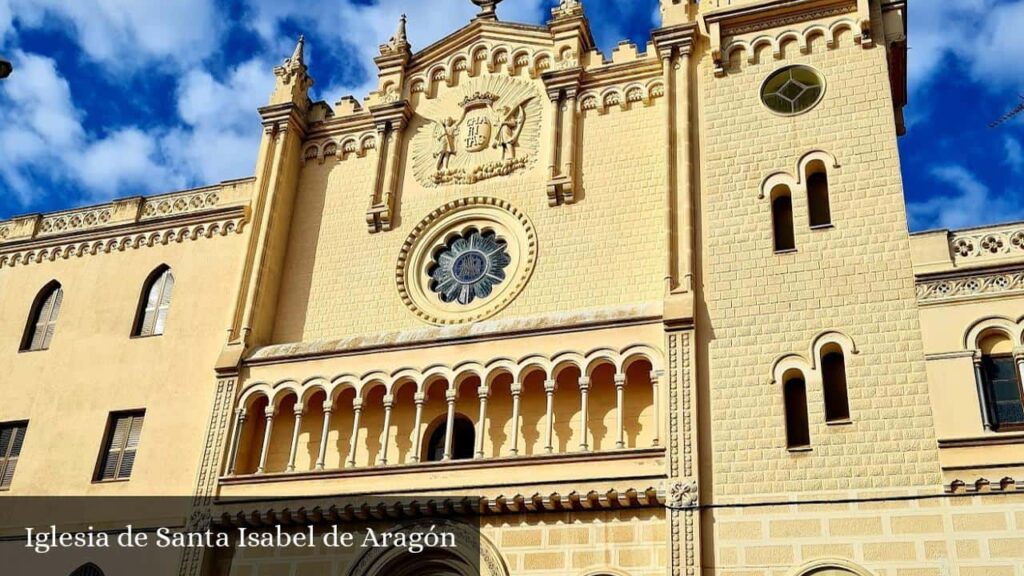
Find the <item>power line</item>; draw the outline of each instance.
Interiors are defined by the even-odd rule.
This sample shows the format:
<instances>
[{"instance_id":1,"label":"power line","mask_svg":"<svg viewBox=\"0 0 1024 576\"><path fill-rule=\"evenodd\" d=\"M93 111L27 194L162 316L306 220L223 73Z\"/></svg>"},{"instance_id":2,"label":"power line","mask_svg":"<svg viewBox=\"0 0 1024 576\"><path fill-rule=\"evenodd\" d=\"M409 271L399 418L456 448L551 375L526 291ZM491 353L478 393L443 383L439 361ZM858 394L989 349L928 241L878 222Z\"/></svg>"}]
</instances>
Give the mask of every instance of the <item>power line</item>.
<instances>
[{"instance_id":1,"label":"power line","mask_svg":"<svg viewBox=\"0 0 1024 576\"><path fill-rule=\"evenodd\" d=\"M1015 108L994 122L990 124L990 128L995 128L1009 121L1024 112L1024 95L1020 95L1021 101Z\"/></svg>"}]
</instances>

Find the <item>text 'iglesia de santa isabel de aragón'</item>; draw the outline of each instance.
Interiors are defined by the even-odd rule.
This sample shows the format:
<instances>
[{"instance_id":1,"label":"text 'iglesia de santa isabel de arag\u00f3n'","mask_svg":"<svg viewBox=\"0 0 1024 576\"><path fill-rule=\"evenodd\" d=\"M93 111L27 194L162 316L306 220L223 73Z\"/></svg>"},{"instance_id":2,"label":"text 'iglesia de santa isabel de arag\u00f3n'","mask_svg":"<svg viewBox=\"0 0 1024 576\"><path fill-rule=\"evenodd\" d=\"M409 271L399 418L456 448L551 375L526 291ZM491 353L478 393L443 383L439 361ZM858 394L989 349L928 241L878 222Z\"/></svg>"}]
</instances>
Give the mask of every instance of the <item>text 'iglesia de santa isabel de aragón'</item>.
<instances>
[{"instance_id":1,"label":"text 'iglesia de santa isabel de arag\u00f3n'","mask_svg":"<svg viewBox=\"0 0 1024 576\"><path fill-rule=\"evenodd\" d=\"M402 18L395 36L380 46L378 88L362 101L312 102L303 39L276 70L253 176L203 188L0 221L1 506L22 496L183 496L186 503L168 522L137 509L109 510L87 523L220 531L319 533L339 526L442 525L465 520L480 528L479 550L438 550L427 556L373 551L263 551L242 547L151 550L125 571L124 555L88 550L38 556L46 575L136 574L140 565L152 576L374 575L777 576L1024 576L1024 224L909 235L897 147L906 99L906 0L661 0L661 23L644 47L622 42L609 55L597 52L582 1L562 0L544 26L501 22L494 1L478 0L479 16L436 43L414 52ZM2 556L25 546L22 527L3 523Z\"/></svg>"}]
</instances>

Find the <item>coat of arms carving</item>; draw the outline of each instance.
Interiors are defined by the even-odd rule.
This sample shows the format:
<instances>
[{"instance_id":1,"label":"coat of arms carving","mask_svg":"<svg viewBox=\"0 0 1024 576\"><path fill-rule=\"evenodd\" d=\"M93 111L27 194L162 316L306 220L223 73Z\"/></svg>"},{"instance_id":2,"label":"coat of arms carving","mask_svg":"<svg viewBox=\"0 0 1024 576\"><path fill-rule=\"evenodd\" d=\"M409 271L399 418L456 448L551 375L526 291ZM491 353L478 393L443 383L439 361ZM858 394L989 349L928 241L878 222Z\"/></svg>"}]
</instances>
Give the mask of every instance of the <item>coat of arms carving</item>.
<instances>
[{"instance_id":1,"label":"coat of arms carving","mask_svg":"<svg viewBox=\"0 0 1024 576\"><path fill-rule=\"evenodd\" d=\"M421 184L432 187L446 185L471 184L494 177L509 175L531 166L537 158L543 107L539 96L532 83L501 77L489 77L425 102L418 110L420 125L412 144L414 174Z\"/></svg>"}]
</instances>

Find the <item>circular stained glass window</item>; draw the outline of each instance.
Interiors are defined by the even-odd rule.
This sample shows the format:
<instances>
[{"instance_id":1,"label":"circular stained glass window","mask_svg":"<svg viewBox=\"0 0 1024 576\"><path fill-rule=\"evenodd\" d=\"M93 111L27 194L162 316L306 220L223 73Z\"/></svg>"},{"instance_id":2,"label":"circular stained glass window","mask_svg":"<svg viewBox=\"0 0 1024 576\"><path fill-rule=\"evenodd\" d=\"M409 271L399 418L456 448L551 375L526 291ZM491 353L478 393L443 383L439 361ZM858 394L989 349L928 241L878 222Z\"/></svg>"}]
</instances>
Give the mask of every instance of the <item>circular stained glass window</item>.
<instances>
[{"instance_id":1,"label":"circular stained glass window","mask_svg":"<svg viewBox=\"0 0 1024 576\"><path fill-rule=\"evenodd\" d=\"M762 101L770 110L783 115L793 115L808 111L819 103L824 93L824 79L814 70L806 66L791 66L775 72L764 82L761 92Z\"/></svg>"},{"instance_id":2,"label":"circular stained glass window","mask_svg":"<svg viewBox=\"0 0 1024 576\"><path fill-rule=\"evenodd\" d=\"M478 299L489 297L494 289L506 279L505 270L511 262L506 241L496 236L493 232L471 229L450 240L442 249L438 251L428 272L431 279L430 288L444 304L455 303L467 305Z\"/></svg>"}]
</instances>

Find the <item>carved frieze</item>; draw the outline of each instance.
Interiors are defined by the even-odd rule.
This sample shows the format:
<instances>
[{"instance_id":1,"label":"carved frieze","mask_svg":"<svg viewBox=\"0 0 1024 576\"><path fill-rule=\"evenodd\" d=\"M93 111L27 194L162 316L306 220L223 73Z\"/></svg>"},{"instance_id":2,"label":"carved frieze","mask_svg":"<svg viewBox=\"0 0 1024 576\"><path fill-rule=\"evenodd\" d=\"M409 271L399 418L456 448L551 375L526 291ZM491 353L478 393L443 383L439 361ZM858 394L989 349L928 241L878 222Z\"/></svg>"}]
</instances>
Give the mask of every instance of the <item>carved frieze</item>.
<instances>
[{"instance_id":1,"label":"carved frieze","mask_svg":"<svg viewBox=\"0 0 1024 576\"><path fill-rule=\"evenodd\" d=\"M469 184L526 170L537 162L543 109L541 98L533 83L500 76L489 76L467 82L460 88L421 105L416 120L417 129L411 143L414 176L425 187Z\"/></svg>"},{"instance_id":2,"label":"carved frieze","mask_svg":"<svg viewBox=\"0 0 1024 576\"><path fill-rule=\"evenodd\" d=\"M1010 294L1024 292L1024 271L1015 271L972 275L955 278L947 278L919 281L916 286L917 300L923 304L961 299L978 298L988 296Z\"/></svg>"}]
</instances>

